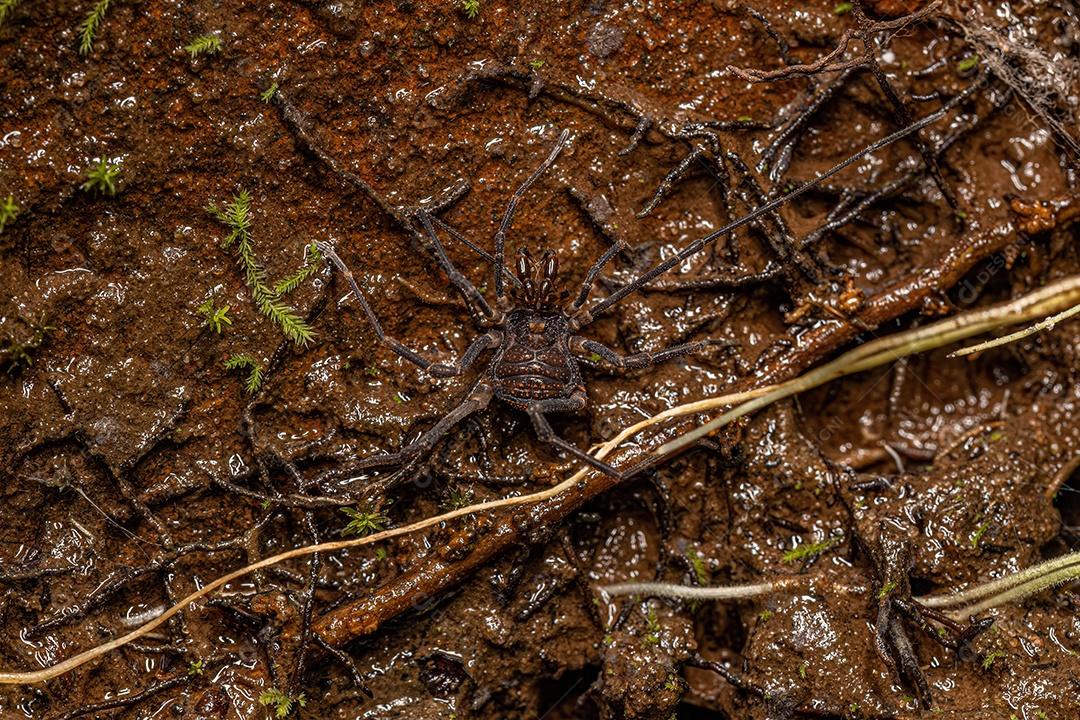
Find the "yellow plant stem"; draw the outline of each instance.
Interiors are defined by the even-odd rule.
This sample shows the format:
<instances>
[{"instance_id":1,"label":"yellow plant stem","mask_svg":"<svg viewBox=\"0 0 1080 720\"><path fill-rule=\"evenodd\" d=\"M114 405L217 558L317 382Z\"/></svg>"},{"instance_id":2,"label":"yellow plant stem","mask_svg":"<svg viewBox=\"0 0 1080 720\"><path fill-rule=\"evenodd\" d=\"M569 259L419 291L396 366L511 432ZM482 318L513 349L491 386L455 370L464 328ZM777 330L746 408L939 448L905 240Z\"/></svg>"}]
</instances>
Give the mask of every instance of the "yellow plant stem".
<instances>
[{"instance_id":1,"label":"yellow plant stem","mask_svg":"<svg viewBox=\"0 0 1080 720\"><path fill-rule=\"evenodd\" d=\"M994 579L960 592L950 592L939 595L913 598L926 607L949 612L957 618L978 614L993 608L1019 601L1037 592L1080 578L1080 552L1074 552L1039 564L1018 572ZM871 589L866 586L846 586L833 582L826 573L786 576L769 582L717 587L693 586L656 582L634 582L618 583L599 587L600 592L607 597L630 595L673 598L692 601L722 601L747 599L782 592L804 591L808 584L817 584L823 591L830 590L856 596L867 594Z\"/></svg>"},{"instance_id":2,"label":"yellow plant stem","mask_svg":"<svg viewBox=\"0 0 1080 720\"><path fill-rule=\"evenodd\" d=\"M914 353L936 349L960 340L1004 326L1043 318L1080 304L1080 276L1072 276L1057 281L1011 301L961 314L933 324L870 341L832 361L791 380L776 385L768 392L738 406L709 422L661 446L652 454L663 455L680 450L723 427L734 420L789 396L815 388L834 379L896 361ZM716 407L730 404L726 397L695 403L694 413L709 406ZM673 415L678 407L667 412Z\"/></svg>"}]
</instances>

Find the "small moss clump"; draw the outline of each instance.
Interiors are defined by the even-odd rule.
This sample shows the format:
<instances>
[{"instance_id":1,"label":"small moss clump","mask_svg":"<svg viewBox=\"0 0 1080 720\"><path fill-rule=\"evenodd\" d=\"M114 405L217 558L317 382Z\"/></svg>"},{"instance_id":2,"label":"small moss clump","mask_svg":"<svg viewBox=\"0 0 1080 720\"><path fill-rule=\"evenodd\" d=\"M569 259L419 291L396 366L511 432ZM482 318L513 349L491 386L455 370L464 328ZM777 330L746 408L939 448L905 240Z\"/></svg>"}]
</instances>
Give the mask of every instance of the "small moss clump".
<instances>
[{"instance_id":1,"label":"small moss clump","mask_svg":"<svg viewBox=\"0 0 1080 720\"><path fill-rule=\"evenodd\" d=\"M0 203L0 233L2 233L7 223L14 221L19 212L19 206L14 200L13 196L9 195L6 200Z\"/></svg>"},{"instance_id":2,"label":"small moss clump","mask_svg":"<svg viewBox=\"0 0 1080 720\"><path fill-rule=\"evenodd\" d=\"M261 92L258 96L259 100L269 103L276 93L279 88L279 84L275 82L268 87L265 91Z\"/></svg>"},{"instance_id":3,"label":"small moss clump","mask_svg":"<svg viewBox=\"0 0 1080 720\"><path fill-rule=\"evenodd\" d=\"M232 325L232 320L226 315L230 309L230 305L224 305L223 307L215 309L215 302L213 296L198 307L198 312L205 317L199 327L212 327L214 332L222 335L223 329L223 325Z\"/></svg>"},{"instance_id":4,"label":"small moss clump","mask_svg":"<svg viewBox=\"0 0 1080 720\"><path fill-rule=\"evenodd\" d=\"M38 321L28 321L32 334L28 339L21 340L13 337L8 340L4 346L0 347L0 367L4 367L8 375L13 375L22 368L28 367L33 364L32 351L40 347L51 333L57 330L56 326L47 325L45 312Z\"/></svg>"},{"instance_id":5,"label":"small moss clump","mask_svg":"<svg viewBox=\"0 0 1080 720\"><path fill-rule=\"evenodd\" d=\"M290 293L296 289L309 277L317 271L322 258L314 240L305 250L305 263L297 272L279 281L274 287L274 292L280 295Z\"/></svg>"},{"instance_id":6,"label":"small moss clump","mask_svg":"<svg viewBox=\"0 0 1080 720\"><path fill-rule=\"evenodd\" d=\"M978 66L979 58L976 54L959 62L957 66L959 71L964 72L969 72L973 70Z\"/></svg>"},{"instance_id":7,"label":"small moss clump","mask_svg":"<svg viewBox=\"0 0 1080 720\"><path fill-rule=\"evenodd\" d=\"M264 372L255 359L249 355L235 355L225 360L225 367L230 370L235 369L248 369L249 373L245 383L245 388L249 394L253 394L260 389L264 376Z\"/></svg>"},{"instance_id":8,"label":"small moss clump","mask_svg":"<svg viewBox=\"0 0 1080 720\"><path fill-rule=\"evenodd\" d=\"M87 192L98 192L104 195L112 196L116 194L115 182L121 171L119 166L111 164L104 155L93 162L98 163L87 170L87 180L81 185L81 189Z\"/></svg>"},{"instance_id":9,"label":"small moss clump","mask_svg":"<svg viewBox=\"0 0 1080 720\"><path fill-rule=\"evenodd\" d=\"M98 29L112 0L98 0L91 12L79 27L78 32L80 43L80 54L87 55L92 51L95 38Z\"/></svg>"},{"instance_id":10,"label":"small moss clump","mask_svg":"<svg viewBox=\"0 0 1080 720\"><path fill-rule=\"evenodd\" d=\"M842 540L844 536L835 536L824 541L800 546L783 554L783 561L786 563L793 563L821 553L831 548Z\"/></svg>"},{"instance_id":11,"label":"small moss clump","mask_svg":"<svg viewBox=\"0 0 1080 720\"><path fill-rule=\"evenodd\" d=\"M263 692L259 698L259 703L266 707L273 707L276 718L285 718L294 710L294 703L300 707L306 707L307 698L305 694L301 692L294 697L291 697L275 687Z\"/></svg>"},{"instance_id":12,"label":"small moss clump","mask_svg":"<svg viewBox=\"0 0 1080 720\"><path fill-rule=\"evenodd\" d=\"M223 249L237 244L247 284L260 311L280 327L285 336L298 345L305 346L314 339L314 332L292 307L282 301L280 295L293 289L314 272L314 262L310 270L306 268L278 284L276 288L269 287L265 270L254 254L249 214L251 197L242 189L222 211L212 204L206 208L218 220L229 227L231 231L222 244ZM318 250L308 249L309 259Z\"/></svg>"},{"instance_id":13,"label":"small moss clump","mask_svg":"<svg viewBox=\"0 0 1080 720\"><path fill-rule=\"evenodd\" d=\"M16 9L24 0L0 0L0 26L13 14Z\"/></svg>"},{"instance_id":14,"label":"small moss clump","mask_svg":"<svg viewBox=\"0 0 1080 720\"><path fill-rule=\"evenodd\" d=\"M342 536L353 534L363 537L382 531L389 521L388 517L372 509L368 506L355 508L342 508L342 511L352 519L341 532Z\"/></svg>"},{"instance_id":15,"label":"small moss clump","mask_svg":"<svg viewBox=\"0 0 1080 720\"><path fill-rule=\"evenodd\" d=\"M206 54L210 55L215 54L220 50L221 42L219 37L213 34L209 34L195 39L183 48L188 53L190 57L195 58L202 54Z\"/></svg>"}]
</instances>

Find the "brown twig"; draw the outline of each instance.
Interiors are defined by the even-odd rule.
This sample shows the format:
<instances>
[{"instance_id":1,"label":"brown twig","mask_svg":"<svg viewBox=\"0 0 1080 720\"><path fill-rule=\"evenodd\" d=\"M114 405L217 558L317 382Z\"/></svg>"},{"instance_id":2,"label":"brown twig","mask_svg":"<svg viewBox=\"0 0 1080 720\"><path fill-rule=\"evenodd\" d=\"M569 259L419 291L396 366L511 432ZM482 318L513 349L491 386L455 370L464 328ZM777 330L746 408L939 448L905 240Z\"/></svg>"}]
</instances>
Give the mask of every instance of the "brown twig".
<instances>
[{"instance_id":1,"label":"brown twig","mask_svg":"<svg viewBox=\"0 0 1080 720\"><path fill-rule=\"evenodd\" d=\"M772 71L765 71L757 69L743 69L728 65L727 70L738 77L753 83L769 82L824 73L838 72L863 65L867 62L865 57L841 61L837 61L846 51L851 40L856 39L865 41L870 34L886 31L903 29L925 18L940 7L942 0L937 0L917 12L893 20L872 22L859 29L849 29L843 33L835 48L825 56L810 64L791 65Z\"/></svg>"},{"instance_id":2,"label":"brown twig","mask_svg":"<svg viewBox=\"0 0 1080 720\"><path fill-rule=\"evenodd\" d=\"M833 62L845 53L851 40L860 37L859 30L849 29L843 33L837 45L831 52L812 63L787 66L770 71L751 68L740 68L728 65L727 70L741 79L754 83L764 83L787 79L794 77L803 77L825 73L838 72L860 66L866 63L862 57L838 62Z\"/></svg>"}]
</instances>

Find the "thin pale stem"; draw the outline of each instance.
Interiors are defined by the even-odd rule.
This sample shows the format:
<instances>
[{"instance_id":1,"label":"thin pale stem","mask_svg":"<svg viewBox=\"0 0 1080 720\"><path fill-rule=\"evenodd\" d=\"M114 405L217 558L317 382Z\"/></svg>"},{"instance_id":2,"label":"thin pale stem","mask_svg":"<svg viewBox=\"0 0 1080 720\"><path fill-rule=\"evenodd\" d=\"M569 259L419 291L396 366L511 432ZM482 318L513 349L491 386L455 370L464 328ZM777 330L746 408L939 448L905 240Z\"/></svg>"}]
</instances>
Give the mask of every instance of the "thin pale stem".
<instances>
[{"instance_id":1,"label":"thin pale stem","mask_svg":"<svg viewBox=\"0 0 1080 720\"><path fill-rule=\"evenodd\" d=\"M657 455L678 450L729 421L732 414L747 407L741 414L847 374L884 364L912 353L932 349L1001 326L1046 316L1080 304L1080 275L1057 281L1018 299L982 310L966 313L932 325L872 341L811 372L787 382L746 392L731 394L672 408L626 429L610 441L598 447L592 455L598 459L606 458L626 439L663 420L742 401L744 405L658 449ZM185 607L241 576L295 557L371 544L424 529L458 517L509 506L545 501L573 488L592 470L584 467L558 485L537 493L476 504L417 522L361 538L323 543L294 549L238 569L193 592L153 620L123 636L44 669L28 672L0 672L0 685L45 682L151 633ZM940 600L923 598L924 604L938 609L961 607L969 613L1015 601L1030 594L1080 576L1080 553L1075 553ZM751 585L747 597L763 594L762 586L774 587L775 583ZM723 589L717 592L729 593L734 591Z\"/></svg>"},{"instance_id":2,"label":"thin pale stem","mask_svg":"<svg viewBox=\"0 0 1080 720\"><path fill-rule=\"evenodd\" d=\"M219 578L184 598L157 617L123 636L44 669L28 672L0 672L0 684L22 684L43 682L59 676L99 657L143 637L162 625L182 609L229 583L256 570L275 565L289 559L312 554L371 544L410 533L460 517L483 511L549 499L573 487L576 476L547 490L528 495L503 499L469 506L401 527L388 530L361 538L329 542L301 547L260 560Z\"/></svg>"},{"instance_id":3,"label":"thin pale stem","mask_svg":"<svg viewBox=\"0 0 1080 720\"><path fill-rule=\"evenodd\" d=\"M1073 276L1058 281L1012 301L966 313L929 325L871 341L822 366L789 381L774 386L771 392L739 405L721 416L661 446L653 454L662 455L680 450L745 415L789 396L812 389L837 378L899 360L914 353L928 351L1003 326L1045 317L1080 303L1080 276ZM715 406L726 405L722 398L716 398Z\"/></svg>"},{"instance_id":4,"label":"thin pale stem","mask_svg":"<svg viewBox=\"0 0 1080 720\"><path fill-rule=\"evenodd\" d=\"M1065 311L1048 318L1025 329L990 341L967 347L950 354L950 358L963 356L1010 343L1041 331L1045 329L1052 330L1056 324L1080 313L1080 304Z\"/></svg>"},{"instance_id":5,"label":"thin pale stem","mask_svg":"<svg viewBox=\"0 0 1080 720\"><path fill-rule=\"evenodd\" d=\"M953 614L973 615L1008 604L1018 602L1031 595L1069 581L1080 579L1080 552L1075 552L1039 564L1018 572L995 579L964 591L914 598L923 606L939 610L953 611ZM719 601L748 599L777 592L795 590L793 583L808 584L828 579L822 572L804 575L783 577L770 582L718 587L689 586L670 583L652 582L629 582L601 586L597 589L607 597L630 595L661 597L689 600ZM871 590L866 586L849 587L830 582L828 586L851 595L865 594Z\"/></svg>"},{"instance_id":6,"label":"thin pale stem","mask_svg":"<svg viewBox=\"0 0 1080 720\"><path fill-rule=\"evenodd\" d=\"M974 615L995 607L1019 601L1035 593L1075 579L1080 578L1080 552L1074 552L1031 567L1019 572L1004 576L961 592L931 597L919 598L923 605L936 609L949 610L968 615Z\"/></svg>"},{"instance_id":7,"label":"thin pale stem","mask_svg":"<svg viewBox=\"0 0 1080 720\"><path fill-rule=\"evenodd\" d=\"M702 600L715 601L749 599L774 592L777 588L771 583L764 583L718 587L690 586L656 582L629 582L602 586L598 589L607 596L633 595L666 597L687 600Z\"/></svg>"}]
</instances>

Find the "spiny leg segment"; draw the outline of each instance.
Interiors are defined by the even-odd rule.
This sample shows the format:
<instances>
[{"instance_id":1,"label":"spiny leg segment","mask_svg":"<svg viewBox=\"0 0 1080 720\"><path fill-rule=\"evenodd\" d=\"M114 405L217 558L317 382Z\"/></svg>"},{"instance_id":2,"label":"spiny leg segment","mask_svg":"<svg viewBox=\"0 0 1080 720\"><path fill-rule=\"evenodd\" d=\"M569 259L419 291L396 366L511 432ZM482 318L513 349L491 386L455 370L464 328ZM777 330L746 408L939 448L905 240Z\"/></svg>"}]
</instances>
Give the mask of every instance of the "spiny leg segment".
<instances>
[{"instance_id":1,"label":"spiny leg segment","mask_svg":"<svg viewBox=\"0 0 1080 720\"><path fill-rule=\"evenodd\" d=\"M352 273L330 245L321 241L316 241L317 247L338 269L346 278L353 294L361 305L380 342L404 359L408 360L433 376L442 378L460 375L470 367L484 350L498 345L502 340L502 332L494 330L480 336L473 341L459 361L452 363L434 363L394 338L386 334L366 298L358 286Z\"/></svg>"},{"instance_id":2,"label":"spiny leg segment","mask_svg":"<svg viewBox=\"0 0 1080 720\"><path fill-rule=\"evenodd\" d=\"M581 352L594 353L616 367L624 369L639 369L662 363L675 358L699 352L707 347L720 345L727 346L733 344L727 340L708 339L704 340L684 343L657 351L639 353L627 356L620 353L598 342L579 336L574 336L571 340L570 345L571 349Z\"/></svg>"},{"instance_id":3,"label":"spiny leg segment","mask_svg":"<svg viewBox=\"0 0 1080 720\"><path fill-rule=\"evenodd\" d=\"M624 470L619 469L595 457L556 434L545 415L549 412L574 412L584 407L586 403L584 392L579 392L568 398L556 398L534 402L527 406L526 411L540 440L550 444L595 469L620 482L640 473L657 462L652 456Z\"/></svg>"},{"instance_id":4,"label":"spiny leg segment","mask_svg":"<svg viewBox=\"0 0 1080 720\"><path fill-rule=\"evenodd\" d=\"M398 452L373 455L358 460L350 465L350 470L372 467L387 466L403 464L423 452L431 450L439 440L457 424L471 414L486 407L494 395L492 387L481 380L473 389L468 398L445 416L416 440L403 446Z\"/></svg>"},{"instance_id":5,"label":"spiny leg segment","mask_svg":"<svg viewBox=\"0 0 1080 720\"><path fill-rule=\"evenodd\" d=\"M417 215L434 248L436 260L447 276L452 285L469 301L475 305L475 310L470 304L470 311L478 322L483 322L483 318L477 317L478 313L483 315L486 319L491 320L496 317L496 313L490 306L472 282L460 272L452 262L437 235L432 223L432 218L426 211L420 210Z\"/></svg>"}]
</instances>

